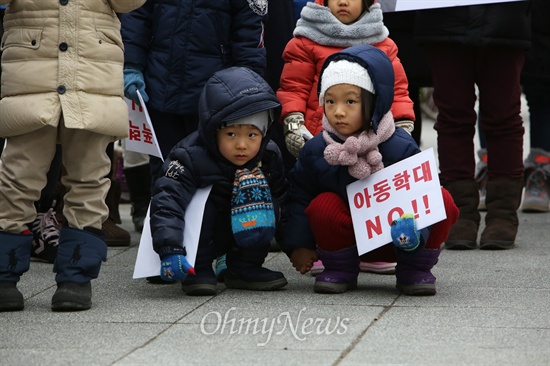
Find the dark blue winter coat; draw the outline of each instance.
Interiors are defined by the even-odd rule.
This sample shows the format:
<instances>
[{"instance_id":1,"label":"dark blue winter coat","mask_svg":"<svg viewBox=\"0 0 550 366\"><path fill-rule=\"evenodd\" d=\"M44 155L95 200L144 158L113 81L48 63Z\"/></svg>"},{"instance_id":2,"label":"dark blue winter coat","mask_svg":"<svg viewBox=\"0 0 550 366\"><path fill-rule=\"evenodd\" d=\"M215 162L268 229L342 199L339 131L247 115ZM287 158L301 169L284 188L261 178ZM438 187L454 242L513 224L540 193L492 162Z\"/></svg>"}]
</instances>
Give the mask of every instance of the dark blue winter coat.
<instances>
[{"instance_id":1,"label":"dark blue winter coat","mask_svg":"<svg viewBox=\"0 0 550 366\"><path fill-rule=\"evenodd\" d=\"M529 1L516 1L512 2L478 5L450 7L423 10L417 12L415 27L415 40L421 44L432 44L436 43L455 44L474 47L501 46L516 47L528 49L531 45L530 40L531 35Z\"/></svg>"},{"instance_id":2,"label":"dark blue winter coat","mask_svg":"<svg viewBox=\"0 0 550 366\"><path fill-rule=\"evenodd\" d=\"M263 19L267 12L267 2L263 0L196 0L192 1L172 0L148 0L142 7L132 12L121 16L122 26L121 31L125 48L125 65L133 65L144 71L146 90L150 99L148 107L163 112L195 117L201 91L206 82L216 71L233 66L245 66L263 76L266 68L265 48L263 48Z\"/></svg>"},{"instance_id":3,"label":"dark blue winter coat","mask_svg":"<svg viewBox=\"0 0 550 366\"><path fill-rule=\"evenodd\" d=\"M281 153L275 143L264 137L258 155L242 167L235 166L222 156L218 149L216 141L216 133L224 121L232 120L281 106L273 91L262 77L246 68L232 67L216 73L206 85L201 95L199 107L199 130L180 141L173 149L164 163L163 168L165 173L155 184L151 205L151 229L154 249L161 256L181 252L182 243L186 243L183 236L185 211L197 189L213 185L210 197L214 197L219 212L227 212L227 219L230 223L230 208L232 188L237 168L253 168L261 162L261 168L269 184L275 207L280 207L284 204L286 193L286 181Z\"/></svg>"},{"instance_id":4,"label":"dark blue winter coat","mask_svg":"<svg viewBox=\"0 0 550 366\"><path fill-rule=\"evenodd\" d=\"M320 194L324 192L332 192L337 194L346 202L348 201L346 189L347 185L357 180L349 174L347 166L329 165L323 154L327 145L321 132L305 144L294 167L288 174L289 188L289 216L284 228L284 236L283 249L289 256L294 249L302 247L315 250L315 240L305 212L311 201ZM367 69L376 91L372 127L376 131L379 123L383 116L389 112L393 101L394 76L391 62L386 54L375 47L366 45L352 47L327 57L320 75L331 61L343 59L358 63ZM383 159L384 166L389 166L420 152L420 150L412 137L404 130L396 126L394 134L387 140L378 146ZM342 142L336 135L330 135L334 140ZM323 82L320 78L319 85Z\"/></svg>"},{"instance_id":5,"label":"dark blue winter coat","mask_svg":"<svg viewBox=\"0 0 550 366\"><path fill-rule=\"evenodd\" d=\"M526 61L522 73L522 85L524 86L533 84L538 86L542 84L550 86L550 1L546 0L532 0L532 47L527 54Z\"/></svg>"}]
</instances>

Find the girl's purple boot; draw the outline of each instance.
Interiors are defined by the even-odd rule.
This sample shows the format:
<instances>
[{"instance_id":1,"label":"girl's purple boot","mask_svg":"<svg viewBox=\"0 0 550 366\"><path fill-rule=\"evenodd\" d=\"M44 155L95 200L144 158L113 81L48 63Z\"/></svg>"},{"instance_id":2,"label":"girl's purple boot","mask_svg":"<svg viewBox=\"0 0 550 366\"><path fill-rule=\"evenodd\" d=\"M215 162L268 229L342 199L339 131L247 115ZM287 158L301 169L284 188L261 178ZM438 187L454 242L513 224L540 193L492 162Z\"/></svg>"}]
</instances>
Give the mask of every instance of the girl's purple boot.
<instances>
[{"instance_id":1,"label":"girl's purple boot","mask_svg":"<svg viewBox=\"0 0 550 366\"><path fill-rule=\"evenodd\" d=\"M359 256L356 246L346 248L335 251L327 251L317 247L318 258L323 262L325 269L322 273L318 274L315 279L314 291L318 293L325 293L332 294L343 293L357 287L357 280L359 272Z\"/></svg>"},{"instance_id":2,"label":"girl's purple boot","mask_svg":"<svg viewBox=\"0 0 550 366\"><path fill-rule=\"evenodd\" d=\"M396 272L396 287L406 295L419 296L431 296L436 294L436 288L435 286L436 278L431 272L432 267L437 263L441 248L437 249L432 249L420 248L412 252L408 252L398 249L395 250L397 259Z\"/></svg>"}]
</instances>

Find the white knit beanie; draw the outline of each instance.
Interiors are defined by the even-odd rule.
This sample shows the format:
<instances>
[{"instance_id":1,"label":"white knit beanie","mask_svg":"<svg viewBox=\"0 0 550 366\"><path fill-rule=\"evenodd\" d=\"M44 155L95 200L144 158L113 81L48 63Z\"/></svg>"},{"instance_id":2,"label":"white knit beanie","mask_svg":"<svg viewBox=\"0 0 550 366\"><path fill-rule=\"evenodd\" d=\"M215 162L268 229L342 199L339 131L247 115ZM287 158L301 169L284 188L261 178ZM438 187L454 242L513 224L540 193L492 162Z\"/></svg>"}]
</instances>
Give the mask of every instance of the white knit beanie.
<instances>
[{"instance_id":1,"label":"white knit beanie","mask_svg":"<svg viewBox=\"0 0 550 366\"><path fill-rule=\"evenodd\" d=\"M321 78L321 85L319 97L319 104L324 106L324 96L327 90L332 86L339 84L348 84L357 86L375 94L375 89L372 81L366 69L357 63L344 60L331 61L323 72Z\"/></svg>"}]
</instances>

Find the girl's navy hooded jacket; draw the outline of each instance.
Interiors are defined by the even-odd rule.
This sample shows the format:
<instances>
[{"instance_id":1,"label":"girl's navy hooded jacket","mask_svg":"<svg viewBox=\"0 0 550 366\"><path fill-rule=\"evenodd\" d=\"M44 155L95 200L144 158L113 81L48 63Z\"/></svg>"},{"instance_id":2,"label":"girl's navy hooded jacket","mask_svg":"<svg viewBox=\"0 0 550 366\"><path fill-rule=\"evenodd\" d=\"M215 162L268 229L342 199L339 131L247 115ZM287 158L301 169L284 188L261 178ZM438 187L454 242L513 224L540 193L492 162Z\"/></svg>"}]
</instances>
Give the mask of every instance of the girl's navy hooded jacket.
<instances>
[{"instance_id":1,"label":"girl's navy hooded jacket","mask_svg":"<svg viewBox=\"0 0 550 366\"><path fill-rule=\"evenodd\" d=\"M294 167L288 174L289 188L289 216L284 228L282 249L290 256L294 249L301 248L316 249L314 237L309 225L305 210L316 196L324 192L333 192L338 194L344 201L348 202L346 189L347 185L357 180L348 173L348 166L330 165L324 158L324 150L327 145L321 132L305 144ZM330 62L342 59L357 63L366 68L373 83L376 93L372 125L375 132L382 117L389 112L393 101L394 76L392 64L387 55L382 51L370 45L362 45L348 48L330 56L326 60L321 71L321 75ZM395 132L389 139L377 146L382 156L384 166L389 166L420 152L420 150L412 137L404 130L396 126ZM342 142L337 136L331 135L334 140ZM319 88L323 79L320 78Z\"/></svg>"},{"instance_id":2,"label":"girl's navy hooded jacket","mask_svg":"<svg viewBox=\"0 0 550 366\"><path fill-rule=\"evenodd\" d=\"M251 169L261 163L261 168L269 184L277 217L278 208L285 204L286 184L282 155L276 144L268 139L269 133L264 137L258 155L245 165L238 167L223 157L217 148L216 133L223 123L263 111L271 110L280 106L275 94L263 78L249 69L242 67L233 67L218 72L208 81L201 94L199 106L199 130L180 141L173 149L163 164L165 175L158 179L153 190L151 209L151 228L154 250L162 257L170 254L181 253L182 242L185 246L183 232L185 223L184 215L189 203L197 189L213 185L209 198L214 200L219 212L226 213L230 223L231 196L235 173L238 168L246 168ZM214 219L205 216L203 220Z\"/></svg>"}]
</instances>

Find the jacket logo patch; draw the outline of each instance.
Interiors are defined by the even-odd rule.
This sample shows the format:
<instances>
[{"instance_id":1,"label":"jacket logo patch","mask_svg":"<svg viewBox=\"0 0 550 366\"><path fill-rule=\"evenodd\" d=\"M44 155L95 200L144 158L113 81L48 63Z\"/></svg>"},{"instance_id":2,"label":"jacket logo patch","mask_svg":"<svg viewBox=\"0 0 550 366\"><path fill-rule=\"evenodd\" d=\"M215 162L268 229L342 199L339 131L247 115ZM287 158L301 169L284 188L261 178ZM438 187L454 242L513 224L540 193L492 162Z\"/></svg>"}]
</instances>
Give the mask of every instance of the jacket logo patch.
<instances>
[{"instance_id":1,"label":"jacket logo patch","mask_svg":"<svg viewBox=\"0 0 550 366\"><path fill-rule=\"evenodd\" d=\"M179 175L183 174L184 170L184 166L178 161L177 160L170 162L170 163L167 170L165 174L165 176L173 179L178 179Z\"/></svg>"},{"instance_id":2,"label":"jacket logo patch","mask_svg":"<svg viewBox=\"0 0 550 366\"><path fill-rule=\"evenodd\" d=\"M268 0L247 0L250 8L254 11L257 15L262 16L266 15L268 11Z\"/></svg>"}]
</instances>

